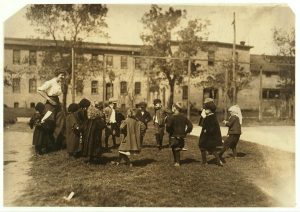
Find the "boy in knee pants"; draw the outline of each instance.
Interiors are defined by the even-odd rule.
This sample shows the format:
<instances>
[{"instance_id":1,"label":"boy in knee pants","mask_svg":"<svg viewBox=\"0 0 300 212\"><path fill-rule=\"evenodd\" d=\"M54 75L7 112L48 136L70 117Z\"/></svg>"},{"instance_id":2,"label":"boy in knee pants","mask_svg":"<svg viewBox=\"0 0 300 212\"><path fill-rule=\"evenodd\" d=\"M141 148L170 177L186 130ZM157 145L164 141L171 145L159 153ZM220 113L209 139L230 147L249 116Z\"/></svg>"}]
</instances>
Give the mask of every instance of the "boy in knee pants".
<instances>
[{"instance_id":1,"label":"boy in knee pants","mask_svg":"<svg viewBox=\"0 0 300 212\"><path fill-rule=\"evenodd\" d=\"M172 108L172 110L174 114L167 119L166 130L169 134L169 140L170 146L172 149L173 156L174 158L175 166L180 166L180 152L184 146L186 138L186 135L192 131L193 127L192 123L182 114L182 107L181 103L177 102L179 103L174 104Z\"/></svg>"}]
</instances>

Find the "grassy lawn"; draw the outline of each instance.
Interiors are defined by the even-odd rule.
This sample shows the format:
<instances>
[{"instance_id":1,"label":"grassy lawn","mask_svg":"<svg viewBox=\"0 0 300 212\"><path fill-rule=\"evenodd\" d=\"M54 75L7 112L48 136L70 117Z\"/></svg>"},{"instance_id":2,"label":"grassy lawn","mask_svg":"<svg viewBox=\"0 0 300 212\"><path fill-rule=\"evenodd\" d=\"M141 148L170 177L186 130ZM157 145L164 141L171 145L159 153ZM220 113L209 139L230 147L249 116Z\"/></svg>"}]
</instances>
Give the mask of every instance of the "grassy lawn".
<instances>
[{"instance_id":1,"label":"grassy lawn","mask_svg":"<svg viewBox=\"0 0 300 212\"><path fill-rule=\"evenodd\" d=\"M84 163L84 158L70 159L65 151L56 152L32 159L32 168L30 174L32 178L23 197L16 201L16 205L23 206L71 206L120 207L124 206L139 207L264 207L281 205L274 197L259 185L265 185L269 188L274 188L279 183L273 179L284 180L282 174L286 168L286 164L276 163L277 159L293 161L288 164L294 168L294 154L283 152L248 142L241 141L238 146L238 158L235 160L229 157L230 151L227 154L225 167L219 167L214 164L213 156L208 155L209 165L202 167L200 153L197 145L198 138L190 136L187 145L188 151L181 153L182 167L174 167L171 150L167 147L159 152L154 146L155 141L151 127L147 132L145 142L146 146L139 155L132 157L133 167L128 167L122 164L118 166L112 165L109 161L116 160L117 150L112 150L112 153L104 153L98 160L98 164L89 165ZM71 191L75 192L74 197L69 202L63 199L63 196L68 196ZM165 135L164 145L168 143ZM269 160L274 157L276 161Z\"/></svg>"}]
</instances>

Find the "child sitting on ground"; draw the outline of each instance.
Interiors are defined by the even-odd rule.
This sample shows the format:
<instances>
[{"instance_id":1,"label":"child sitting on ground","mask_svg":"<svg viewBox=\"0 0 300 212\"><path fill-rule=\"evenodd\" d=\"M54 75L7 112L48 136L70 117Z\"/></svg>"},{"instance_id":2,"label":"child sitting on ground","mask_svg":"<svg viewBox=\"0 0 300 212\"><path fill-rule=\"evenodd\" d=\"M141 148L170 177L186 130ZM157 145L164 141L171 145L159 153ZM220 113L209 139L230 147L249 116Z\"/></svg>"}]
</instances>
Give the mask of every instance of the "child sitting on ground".
<instances>
[{"instance_id":1,"label":"child sitting on ground","mask_svg":"<svg viewBox=\"0 0 300 212\"><path fill-rule=\"evenodd\" d=\"M219 156L224 163L224 159L222 157L225 151L229 148L231 148L233 153L233 158L235 159L237 155L236 147L238 143L241 133L242 116L240 107L238 105L234 105L229 108L229 110L230 116L227 122L225 119L223 122L228 128L228 136L224 143L223 147L224 148L220 151Z\"/></svg>"}]
</instances>

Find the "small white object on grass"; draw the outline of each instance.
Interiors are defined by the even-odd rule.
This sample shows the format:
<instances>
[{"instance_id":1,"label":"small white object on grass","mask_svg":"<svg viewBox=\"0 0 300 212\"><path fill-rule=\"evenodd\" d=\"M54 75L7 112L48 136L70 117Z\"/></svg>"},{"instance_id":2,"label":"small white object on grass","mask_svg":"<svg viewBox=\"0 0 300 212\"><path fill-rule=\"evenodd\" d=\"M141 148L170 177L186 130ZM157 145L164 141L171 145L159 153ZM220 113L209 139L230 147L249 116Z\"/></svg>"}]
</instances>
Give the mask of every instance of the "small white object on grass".
<instances>
[{"instance_id":1,"label":"small white object on grass","mask_svg":"<svg viewBox=\"0 0 300 212\"><path fill-rule=\"evenodd\" d=\"M130 154L130 152L119 151L119 153L129 156Z\"/></svg>"},{"instance_id":2,"label":"small white object on grass","mask_svg":"<svg viewBox=\"0 0 300 212\"><path fill-rule=\"evenodd\" d=\"M62 198L68 201L70 201L74 195L76 193L72 192L71 192L68 197L63 196L65 197Z\"/></svg>"}]
</instances>

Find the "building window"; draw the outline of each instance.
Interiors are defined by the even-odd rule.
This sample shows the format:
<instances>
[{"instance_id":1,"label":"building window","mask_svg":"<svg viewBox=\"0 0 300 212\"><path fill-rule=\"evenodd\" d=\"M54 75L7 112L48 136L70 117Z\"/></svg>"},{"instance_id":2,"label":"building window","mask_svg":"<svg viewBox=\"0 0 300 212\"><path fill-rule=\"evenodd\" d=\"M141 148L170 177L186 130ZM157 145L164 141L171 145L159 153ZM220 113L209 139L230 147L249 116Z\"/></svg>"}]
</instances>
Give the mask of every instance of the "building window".
<instances>
[{"instance_id":1,"label":"building window","mask_svg":"<svg viewBox=\"0 0 300 212\"><path fill-rule=\"evenodd\" d=\"M91 84L91 94L98 94L98 81L92 81Z\"/></svg>"},{"instance_id":2,"label":"building window","mask_svg":"<svg viewBox=\"0 0 300 212\"><path fill-rule=\"evenodd\" d=\"M77 80L76 83L76 94L78 95L82 95L83 93L83 80ZM94 86L97 86L97 90L98 88L98 86L96 85Z\"/></svg>"},{"instance_id":3,"label":"building window","mask_svg":"<svg viewBox=\"0 0 300 212\"><path fill-rule=\"evenodd\" d=\"M141 69L141 66L142 62L141 58L135 58L135 69Z\"/></svg>"},{"instance_id":4,"label":"building window","mask_svg":"<svg viewBox=\"0 0 300 212\"><path fill-rule=\"evenodd\" d=\"M98 59L98 54L92 54L92 56L91 60L93 61L97 61Z\"/></svg>"},{"instance_id":5,"label":"building window","mask_svg":"<svg viewBox=\"0 0 300 212\"><path fill-rule=\"evenodd\" d=\"M182 86L182 100L187 100L188 98L188 86L184 85L186 86Z\"/></svg>"},{"instance_id":6,"label":"building window","mask_svg":"<svg viewBox=\"0 0 300 212\"><path fill-rule=\"evenodd\" d=\"M12 83L13 93L20 93L20 78L13 78Z\"/></svg>"},{"instance_id":7,"label":"building window","mask_svg":"<svg viewBox=\"0 0 300 212\"><path fill-rule=\"evenodd\" d=\"M121 69L127 69L128 68L127 61L127 56L121 56Z\"/></svg>"},{"instance_id":8,"label":"building window","mask_svg":"<svg viewBox=\"0 0 300 212\"><path fill-rule=\"evenodd\" d=\"M214 66L215 58L215 51L208 51L208 66Z\"/></svg>"},{"instance_id":9,"label":"building window","mask_svg":"<svg viewBox=\"0 0 300 212\"><path fill-rule=\"evenodd\" d=\"M278 99L280 96L280 89L263 89L262 94L263 99Z\"/></svg>"},{"instance_id":10,"label":"building window","mask_svg":"<svg viewBox=\"0 0 300 212\"><path fill-rule=\"evenodd\" d=\"M141 94L141 82L135 82L135 95Z\"/></svg>"},{"instance_id":11,"label":"building window","mask_svg":"<svg viewBox=\"0 0 300 212\"><path fill-rule=\"evenodd\" d=\"M113 56L107 56L106 59L106 66L109 67L113 67Z\"/></svg>"},{"instance_id":12,"label":"building window","mask_svg":"<svg viewBox=\"0 0 300 212\"><path fill-rule=\"evenodd\" d=\"M13 50L13 64L20 64L20 50Z\"/></svg>"},{"instance_id":13,"label":"building window","mask_svg":"<svg viewBox=\"0 0 300 212\"><path fill-rule=\"evenodd\" d=\"M109 100L112 96L113 98L113 84L111 83L106 83L106 100Z\"/></svg>"},{"instance_id":14,"label":"building window","mask_svg":"<svg viewBox=\"0 0 300 212\"><path fill-rule=\"evenodd\" d=\"M127 93L127 82L123 81L120 83L120 94L122 95L123 93L123 95Z\"/></svg>"},{"instance_id":15,"label":"building window","mask_svg":"<svg viewBox=\"0 0 300 212\"><path fill-rule=\"evenodd\" d=\"M33 50L30 50L29 53L29 65L36 65L37 61L37 52Z\"/></svg>"},{"instance_id":16,"label":"building window","mask_svg":"<svg viewBox=\"0 0 300 212\"><path fill-rule=\"evenodd\" d=\"M19 108L19 102L14 102L14 108Z\"/></svg>"},{"instance_id":17,"label":"building window","mask_svg":"<svg viewBox=\"0 0 300 212\"><path fill-rule=\"evenodd\" d=\"M30 108L35 108L35 103L33 102L30 103Z\"/></svg>"},{"instance_id":18,"label":"building window","mask_svg":"<svg viewBox=\"0 0 300 212\"><path fill-rule=\"evenodd\" d=\"M218 89L214 88L204 88L203 91L203 100L205 100L207 98L211 98L215 100L219 99L218 98Z\"/></svg>"},{"instance_id":19,"label":"building window","mask_svg":"<svg viewBox=\"0 0 300 212\"><path fill-rule=\"evenodd\" d=\"M37 83L36 79L29 79L29 93L36 93L37 89Z\"/></svg>"},{"instance_id":20,"label":"building window","mask_svg":"<svg viewBox=\"0 0 300 212\"><path fill-rule=\"evenodd\" d=\"M76 53L76 60L77 64L79 64L84 62L84 55L81 53Z\"/></svg>"},{"instance_id":21,"label":"building window","mask_svg":"<svg viewBox=\"0 0 300 212\"><path fill-rule=\"evenodd\" d=\"M272 77L272 73L265 73L265 76L268 78Z\"/></svg>"}]
</instances>

